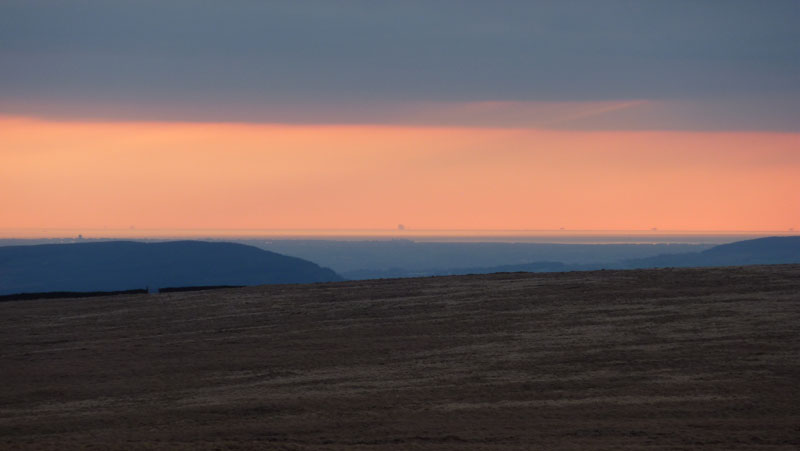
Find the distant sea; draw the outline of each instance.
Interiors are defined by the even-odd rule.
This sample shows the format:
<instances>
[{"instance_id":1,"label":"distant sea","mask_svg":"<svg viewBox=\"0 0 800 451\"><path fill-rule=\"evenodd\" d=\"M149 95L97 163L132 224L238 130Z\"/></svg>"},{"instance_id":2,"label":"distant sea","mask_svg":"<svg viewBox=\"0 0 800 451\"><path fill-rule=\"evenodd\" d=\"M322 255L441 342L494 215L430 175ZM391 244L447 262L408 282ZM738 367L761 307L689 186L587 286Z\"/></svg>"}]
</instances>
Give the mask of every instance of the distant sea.
<instances>
[{"instance_id":1,"label":"distant sea","mask_svg":"<svg viewBox=\"0 0 800 451\"><path fill-rule=\"evenodd\" d=\"M408 240L418 242L479 242L581 244L720 244L768 236L788 236L799 235L799 231L715 231L605 230L600 231L586 230L415 230L411 229L353 230L303 230L169 229L0 229L0 244L9 244L18 240L41 242L69 242L82 240L101 239L163 240L184 239L233 240L322 240L349 241L396 240Z\"/></svg>"}]
</instances>

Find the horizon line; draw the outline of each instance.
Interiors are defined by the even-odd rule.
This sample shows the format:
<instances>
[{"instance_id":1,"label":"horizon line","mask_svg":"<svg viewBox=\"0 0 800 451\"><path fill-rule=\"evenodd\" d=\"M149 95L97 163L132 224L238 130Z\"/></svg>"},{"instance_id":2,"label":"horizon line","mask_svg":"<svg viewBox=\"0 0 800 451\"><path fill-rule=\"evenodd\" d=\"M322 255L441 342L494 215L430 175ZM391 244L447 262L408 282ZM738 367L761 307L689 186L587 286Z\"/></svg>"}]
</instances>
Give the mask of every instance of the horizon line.
<instances>
[{"instance_id":1,"label":"horizon line","mask_svg":"<svg viewBox=\"0 0 800 451\"><path fill-rule=\"evenodd\" d=\"M619 235L624 234L680 235L697 234L707 235L746 234L800 234L800 230L792 228L764 230L752 229L726 229L720 230L698 229L662 229L658 228L642 229L572 229L568 228L548 229L442 229L436 228L416 229L407 227L403 228L251 228L142 228L138 227L120 228L70 227L4 228L0 226L0 239L25 238L34 235L39 237L66 238L95 233L99 235L134 236L148 235L153 236L209 235L228 236L239 234L267 236L369 236L375 234L385 236L422 236L429 234L440 236L469 236L473 234L479 236L507 236L511 235L560 234L568 235L585 234ZM69 234L64 236L57 236L57 234ZM13 236L17 234L27 236Z\"/></svg>"}]
</instances>

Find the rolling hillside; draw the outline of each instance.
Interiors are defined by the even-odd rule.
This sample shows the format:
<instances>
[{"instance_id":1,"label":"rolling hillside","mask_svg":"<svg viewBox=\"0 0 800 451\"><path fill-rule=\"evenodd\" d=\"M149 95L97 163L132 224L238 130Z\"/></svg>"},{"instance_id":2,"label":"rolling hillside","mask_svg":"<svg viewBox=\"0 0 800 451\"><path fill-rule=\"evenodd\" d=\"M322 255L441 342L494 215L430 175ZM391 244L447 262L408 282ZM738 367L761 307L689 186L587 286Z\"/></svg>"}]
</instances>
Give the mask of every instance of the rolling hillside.
<instances>
[{"instance_id":1,"label":"rolling hillside","mask_svg":"<svg viewBox=\"0 0 800 451\"><path fill-rule=\"evenodd\" d=\"M215 291L0 303L0 449L299 450L663 450L795 450L800 448L800 327L800 265L723 268L504 274L252 287Z\"/></svg>"}]
</instances>

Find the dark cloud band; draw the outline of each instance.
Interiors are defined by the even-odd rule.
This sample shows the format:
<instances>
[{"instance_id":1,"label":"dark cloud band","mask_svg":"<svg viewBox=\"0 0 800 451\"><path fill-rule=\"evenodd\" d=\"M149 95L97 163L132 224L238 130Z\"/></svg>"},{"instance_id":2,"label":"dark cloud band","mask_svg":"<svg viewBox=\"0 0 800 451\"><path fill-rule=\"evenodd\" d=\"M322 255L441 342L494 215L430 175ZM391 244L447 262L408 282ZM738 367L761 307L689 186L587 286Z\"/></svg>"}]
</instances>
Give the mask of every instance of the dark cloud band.
<instances>
[{"instance_id":1,"label":"dark cloud band","mask_svg":"<svg viewBox=\"0 0 800 451\"><path fill-rule=\"evenodd\" d=\"M626 102L646 99L658 104L695 102L694 113L719 112L708 128L729 128L786 129L786 123L799 123L800 69L798 54L800 5L797 1L655 2L627 1L498 2L458 1L415 1L393 2L351 1L260 2L245 0L219 2L175 1L73 1L10 0L0 4L0 106L4 113L62 114L71 108L90 116L218 120L262 120L293 122L360 121L359 113L327 114L330 105L388 106L376 121L391 121L398 104L406 102L462 103L467 102ZM679 119L661 115L661 128L688 128ZM736 114L724 114L721 105L736 105Z\"/></svg>"}]
</instances>

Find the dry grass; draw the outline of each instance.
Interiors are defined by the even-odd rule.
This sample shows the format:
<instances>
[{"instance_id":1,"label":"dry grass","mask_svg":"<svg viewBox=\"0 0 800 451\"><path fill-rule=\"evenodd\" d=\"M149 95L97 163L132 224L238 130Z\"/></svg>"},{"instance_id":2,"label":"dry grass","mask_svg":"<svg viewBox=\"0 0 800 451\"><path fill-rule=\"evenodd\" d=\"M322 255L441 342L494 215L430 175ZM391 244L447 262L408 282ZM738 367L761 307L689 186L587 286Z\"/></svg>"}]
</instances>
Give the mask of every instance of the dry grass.
<instances>
[{"instance_id":1,"label":"dry grass","mask_svg":"<svg viewBox=\"0 0 800 451\"><path fill-rule=\"evenodd\" d=\"M84 299L7 302L0 305L0 449L461 449L660 449L798 449L800 437L800 265L714 269L649 270L548 274L506 274L336 283L301 286L268 286L215 291Z\"/></svg>"}]
</instances>

